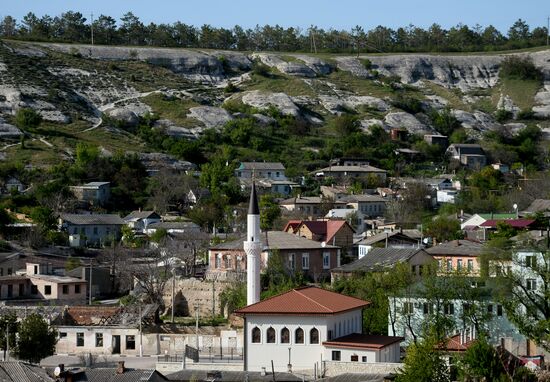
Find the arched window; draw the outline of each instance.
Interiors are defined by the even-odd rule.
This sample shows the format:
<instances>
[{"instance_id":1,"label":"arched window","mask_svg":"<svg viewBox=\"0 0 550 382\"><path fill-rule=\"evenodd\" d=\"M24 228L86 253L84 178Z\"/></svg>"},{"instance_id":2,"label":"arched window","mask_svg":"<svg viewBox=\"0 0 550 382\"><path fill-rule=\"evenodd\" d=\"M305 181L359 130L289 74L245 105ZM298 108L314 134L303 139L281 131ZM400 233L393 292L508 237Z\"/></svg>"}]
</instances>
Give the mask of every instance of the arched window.
<instances>
[{"instance_id":1,"label":"arched window","mask_svg":"<svg viewBox=\"0 0 550 382\"><path fill-rule=\"evenodd\" d=\"M299 328L298 327L295 331L295 343L298 344L303 344L304 342L304 333L303 329Z\"/></svg>"},{"instance_id":2,"label":"arched window","mask_svg":"<svg viewBox=\"0 0 550 382\"><path fill-rule=\"evenodd\" d=\"M280 340L281 343L286 344L290 343L290 334L289 329L285 327L286 328L281 329Z\"/></svg>"},{"instance_id":3,"label":"arched window","mask_svg":"<svg viewBox=\"0 0 550 382\"><path fill-rule=\"evenodd\" d=\"M261 331L258 327L254 327L252 330L252 343L261 343Z\"/></svg>"},{"instance_id":4,"label":"arched window","mask_svg":"<svg viewBox=\"0 0 550 382\"><path fill-rule=\"evenodd\" d=\"M319 332L316 328L312 328L310 331L310 344L318 344L319 342Z\"/></svg>"},{"instance_id":5,"label":"arched window","mask_svg":"<svg viewBox=\"0 0 550 382\"><path fill-rule=\"evenodd\" d=\"M276 333L274 328L271 327L267 329L266 342L269 343L275 343Z\"/></svg>"}]
</instances>

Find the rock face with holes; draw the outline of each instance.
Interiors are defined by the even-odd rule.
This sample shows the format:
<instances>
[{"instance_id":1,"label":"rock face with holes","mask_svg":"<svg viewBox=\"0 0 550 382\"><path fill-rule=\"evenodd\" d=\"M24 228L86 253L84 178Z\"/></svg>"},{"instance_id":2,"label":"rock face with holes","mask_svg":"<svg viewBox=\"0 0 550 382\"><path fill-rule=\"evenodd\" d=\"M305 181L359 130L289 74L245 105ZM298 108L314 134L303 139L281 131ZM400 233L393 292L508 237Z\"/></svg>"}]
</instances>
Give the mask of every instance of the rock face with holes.
<instances>
[{"instance_id":1,"label":"rock face with holes","mask_svg":"<svg viewBox=\"0 0 550 382\"><path fill-rule=\"evenodd\" d=\"M257 91L250 91L242 94L242 102L247 105L260 109L267 109L270 107L274 107L284 115L290 115L296 117L300 115L300 109L287 94L280 92L276 93Z\"/></svg>"},{"instance_id":2,"label":"rock face with holes","mask_svg":"<svg viewBox=\"0 0 550 382\"><path fill-rule=\"evenodd\" d=\"M252 55L252 58L260 60L264 64L271 67L275 68L281 72L289 75L303 77L307 77L311 78L316 76L317 74L313 69L304 63L300 61L287 61L282 59L279 55L262 53Z\"/></svg>"}]
</instances>

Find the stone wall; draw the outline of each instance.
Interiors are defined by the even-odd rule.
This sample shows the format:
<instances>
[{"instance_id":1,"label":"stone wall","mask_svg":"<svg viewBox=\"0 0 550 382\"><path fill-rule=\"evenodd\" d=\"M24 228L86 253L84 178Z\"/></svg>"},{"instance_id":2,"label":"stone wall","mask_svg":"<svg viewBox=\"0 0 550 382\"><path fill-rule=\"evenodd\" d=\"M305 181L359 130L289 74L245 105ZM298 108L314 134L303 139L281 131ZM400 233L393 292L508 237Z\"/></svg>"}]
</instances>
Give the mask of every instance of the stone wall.
<instances>
[{"instance_id":1,"label":"stone wall","mask_svg":"<svg viewBox=\"0 0 550 382\"><path fill-rule=\"evenodd\" d=\"M326 361L323 362L325 377L331 377L346 373L378 374L384 374L395 373L404 365L400 363L374 363L352 362Z\"/></svg>"}]
</instances>

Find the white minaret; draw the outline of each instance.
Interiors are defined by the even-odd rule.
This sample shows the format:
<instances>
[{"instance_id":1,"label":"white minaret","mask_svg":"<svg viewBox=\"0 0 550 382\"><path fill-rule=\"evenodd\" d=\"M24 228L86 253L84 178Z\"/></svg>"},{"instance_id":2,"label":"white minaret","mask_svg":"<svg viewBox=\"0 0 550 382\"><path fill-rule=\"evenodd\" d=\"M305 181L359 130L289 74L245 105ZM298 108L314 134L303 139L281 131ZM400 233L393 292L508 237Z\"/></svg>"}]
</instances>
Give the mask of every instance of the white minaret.
<instances>
[{"instance_id":1,"label":"white minaret","mask_svg":"<svg viewBox=\"0 0 550 382\"><path fill-rule=\"evenodd\" d=\"M262 245L260 239L260 215L257 196L255 186L253 182L251 191L247 222L247 237L244 243L244 250L247 256L247 305L251 305L260 301L260 257L262 250Z\"/></svg>"}]
</instances>

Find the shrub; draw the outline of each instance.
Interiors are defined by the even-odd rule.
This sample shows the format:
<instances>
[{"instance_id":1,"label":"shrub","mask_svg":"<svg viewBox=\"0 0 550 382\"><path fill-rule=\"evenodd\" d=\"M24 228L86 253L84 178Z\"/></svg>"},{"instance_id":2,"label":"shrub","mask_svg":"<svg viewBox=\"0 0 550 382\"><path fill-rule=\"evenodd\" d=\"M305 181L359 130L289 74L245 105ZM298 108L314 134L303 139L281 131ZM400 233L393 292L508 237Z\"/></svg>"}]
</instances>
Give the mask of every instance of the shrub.
<instances>
[{"instance_id":1,"label":"shrub","mask_svg":"<svg viewBox=\"0 0 550 382\"><path fill-rule=\"evenodd\" d=\"M513 113L509 111L504 109L500 109L495 112L495 119L500 123L504 122L512 118Z\"/></svg>"},{"instance_id":2,"label":"shrub","mask_svg":"<svg viewBox=\"0 0 550 382\"><path fill-rule=\"evenodd\" d=\"M445 109L441 111L433 110L430 113L430 117L435 128L438 132L449 137L456 129L460 128L461 124L451 113L449 109Z\"/></svg>"},{"instance_id":3,"label":"shrub","mask_svg":"<svg viewBox=\"0 0 550 382\"><path fill-rule=\"evenodd\" d=\"M253 74L265 77L269 77L270 75L270 68L266 65L258 61L254 61L252 65L252 72Z\"/></svg>"},{"instance_id":4,"label":"shrub","mask_svg":"<svg viewBox=\"0 0 550 382\"><path fill-rule=\"evenodd\" d=\"M412 114L416 114L422 111L422 105L420 100L416 98L400 95L392 101L392 105L403 110L404 111Z\"/></svg>"},{"instance_id":5,"label":"shrub","mask_svg":"<svg viewBox=\"0 0 550 382\"><path fill-rule=\"evenodd\" d=\"M543 77L542 73L534 64L530 56L524 56L512 55L507 57L501 62L500 76L503 78L509 78L525 80L531 80L542 81Z\"/></svg>"},{"instance_id":6,"label":"shrub","mask_svg":"<svg viewBox=\"0 0 550 382\"><path fill-rule=\"evenodd\" d=\"M525 120L533 119L535 116L533 111L531 110L533 109L524 109L519 112L517 116L518 119Z\"/></svg>"},{"instance_id":7,"label":"shrub","mask_svg":"<svg viewBox=\"0 0 550 382\"><path fill-rule=\"evenodd\" d=\"M239 90L237 86L235 86L232 82L228 82L227 86L224 89L224 93L234 93L238 91Z\"/></svg>"},{"instance_id":8,"label":"shrub","mask_svg":"<svg viewBox=\"0 0 550 382\"><path fill-rule=\"evenodd\" d=\"M43 118L34 110L30 108L22 108L17 111L15 118L15 123L21 130L33 129L37 128L40 124Z\"/></svg>"},{"instance_id":9,"label":"shrub","mask_svg":"<svg viewBox=\"0 0 550 382\"><path fill-rule=\"evenodd\" d=\"M363 59L362 62L365 68L365 69L370 70L372 67L372 62L368 59Z\"/></svg>"}]
</instances>

